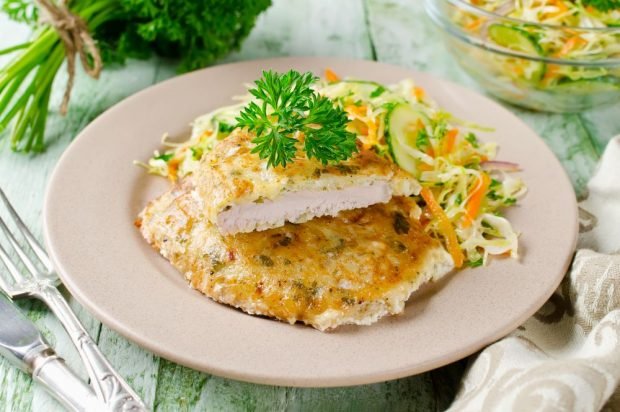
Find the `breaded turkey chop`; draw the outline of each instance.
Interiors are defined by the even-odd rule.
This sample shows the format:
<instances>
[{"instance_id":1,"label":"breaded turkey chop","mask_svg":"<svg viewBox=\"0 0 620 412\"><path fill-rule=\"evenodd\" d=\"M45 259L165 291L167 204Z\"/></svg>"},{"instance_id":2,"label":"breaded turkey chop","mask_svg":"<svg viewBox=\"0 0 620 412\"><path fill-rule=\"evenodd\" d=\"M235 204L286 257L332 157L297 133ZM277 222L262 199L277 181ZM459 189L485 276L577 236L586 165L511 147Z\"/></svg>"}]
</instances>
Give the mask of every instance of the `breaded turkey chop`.
<instances>
[{"instance_id":1,"label":"breaded turkey chop","mask_svg":"<svg viewBox=\"0 0 620 412\"><path fill-rule=\"evenodd\" d=\"M388 159L370 150L362 150L350 159L339 164L326 166L315 159L299 158L285 167L267 168L267 162L251 151L254 146L251 141L254 136L238 128L233 134L217 144L211 152L205 155L196 174L196 185L200 198L204 200L204 207L207 218L216 225L222 234L243 233L282 226L286 222L301 223L320 216L335 216L339 211L365 207L379 203L386 203L394 196L408 196L420 193L420 186L415 178L398 167Z\"/></svg>"},{"instance_id":2,"label":"breaded turkey chop","mask_svg":"<svg viewBox=\"0 0 620 412\"><path fill-rule=\"evenodd\" d=\"M451 271L454 262L438 242L425 234L416 220L409 217L411 199L394 197L389 203L339 213L336 217L323 217L301 224L288 223L281 227L264 231L224 236L206 219L188 181L147 205L136 222L146 240L185 275L191 286L216 301L239 308L250 314L264 315L291 323L302 322L323 331L345 324L369 325L385 315L401 313L409 296L425 282L438 279Z\"/></svg>"}]
</instances>

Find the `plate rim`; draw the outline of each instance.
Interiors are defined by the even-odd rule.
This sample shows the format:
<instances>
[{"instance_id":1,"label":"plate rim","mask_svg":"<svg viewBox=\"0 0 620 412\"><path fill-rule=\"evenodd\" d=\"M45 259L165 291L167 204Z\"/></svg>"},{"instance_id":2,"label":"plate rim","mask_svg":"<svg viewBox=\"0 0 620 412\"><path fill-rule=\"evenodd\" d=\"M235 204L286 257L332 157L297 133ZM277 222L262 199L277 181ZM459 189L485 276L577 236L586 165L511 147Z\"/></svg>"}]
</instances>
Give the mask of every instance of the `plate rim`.
<instances>
[{"instance_id":1,"label":"plate rim","mask_svg":"<svg viewBox=\"0 0 620 412\"><path fill-rule=\"evenodd\" d=\"M53 196L54 188L58 183L61 166L71 154L76 142L88 133L92 127L112 115L126 103L139 98L153 89L185 77L190 77L215 68L253 64L267 66L273 62L325 60L332 60L352 64L363 62L408 71L414 79L419 73L429 77L434 81L444 84L455 90L463 89L478 96L497 108L528 129L545 147L550 152L562 171L563 178L570 188L574 190L566 171L557 158L537 132L513 113L486 95L430 73L416 70L408 67L370 60L321 56L291 56L287 57L266 58L221 64L195 71L154 84L135 93L118 102L100 114L84 128L66 148L54 168L45 189L43 211L43 235L46 248L61 280L74 298L95 318L107 327L117 332L127 339L163 358L193 369L223 377L252 383L296 387L329 387L362 385L395 379L422 373L448 364L464 358L505 336L515 329L534 314L549 298L557 288L571 264L578 237L578 212L576 199L570 203L571 215L575 218L571 228L571 239L572 251L562 265L561 275L553 283L553 287L541 294L538 300L513 323L507 324L492 336L485 336L478 339L473 343L443 356L439 360L420 363L414 366L408 365L378 373L372 373L325 380L325 378L279 378L256 371L251 375L231 369L216 367L207 367L203 364L158 347L156 343L141 335L119 320L109 316L104 309L93 303L81 293L80 289L66 272L55 249L49 226L50 200ZM155 253L153 258L160 258Z\"/></svg>"}]
</instances>

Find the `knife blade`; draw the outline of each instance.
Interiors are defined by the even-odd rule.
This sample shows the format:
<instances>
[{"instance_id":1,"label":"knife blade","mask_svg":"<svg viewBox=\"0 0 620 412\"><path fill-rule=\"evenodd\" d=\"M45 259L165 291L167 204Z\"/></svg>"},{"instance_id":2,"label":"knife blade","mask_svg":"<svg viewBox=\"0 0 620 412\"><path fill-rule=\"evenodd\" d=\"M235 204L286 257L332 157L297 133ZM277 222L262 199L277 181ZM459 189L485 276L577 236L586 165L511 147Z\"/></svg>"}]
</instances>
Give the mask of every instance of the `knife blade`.
<instances>
[{"instance_id":1,"label":"knife blade","mask_svg":"<svg viewBox=\"0 0 620 412\"><path fill-rule=\"evenodd\" d=\"M49 393L71 411L84 411L103 410L92 389L77 376L54 351L49 345L33 323L19 311L15 305L0 294L0 354L21 370L31 375L33 379L43 385Z\"/></svg>"}]
</instances>

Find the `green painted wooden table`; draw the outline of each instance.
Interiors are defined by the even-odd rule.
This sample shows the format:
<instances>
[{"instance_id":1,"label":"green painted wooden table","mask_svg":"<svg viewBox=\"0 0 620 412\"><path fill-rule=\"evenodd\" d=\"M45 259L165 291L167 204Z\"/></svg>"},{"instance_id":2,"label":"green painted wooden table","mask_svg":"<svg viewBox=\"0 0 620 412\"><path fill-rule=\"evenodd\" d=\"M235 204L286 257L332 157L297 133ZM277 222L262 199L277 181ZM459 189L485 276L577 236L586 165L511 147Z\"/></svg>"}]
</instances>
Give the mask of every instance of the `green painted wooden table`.
<instances>
[{"instance_id":1,"label":"green painted wooden table","mask_svg":"<svg viewBox=\"0 0 620 412\"><path fill-rule=\"evenodd\" d=\"M430 411L446 409L453 397L467 360L428 373L394 381L357 387L324 389L308 389L262 386L229 380L194 371L162 359L134 345L99 323L76 303L71 303L110 361L149 404L159 411L194 410L321 410L393 410ZM421 0L275 0L271 9L259 19L257 26L240 51L228 57L226 61L290 55L314 55L343 56L377 60L429 72L471 87L476 87L457 67L442 45L437 32L424 13ZM98 82L83 75L78 76L68 117L61 117L57 112L63 87L61 78L53 96L47 136L53 143L45 154L32 157L10 153L5 142L0 149L0 184L38 236L41 232L41 209L46 182L61 153L83 127L106 108L138 90L174 75L174 63L153 59L146 61L132 61L124 67L106 69ZM563 164L571 178L577 194L581 194L607 141L620 132L620 105L574 115L548 115L510 108L541 135ZM26 376L0 358L0 411L61 411L60 406ZM40 304L20 301L19 306L25 309L60 353L85 376L75 351L59 324ZM0 18L0 48L28 37L28 30Z\"/></svg>"}]
</instances>

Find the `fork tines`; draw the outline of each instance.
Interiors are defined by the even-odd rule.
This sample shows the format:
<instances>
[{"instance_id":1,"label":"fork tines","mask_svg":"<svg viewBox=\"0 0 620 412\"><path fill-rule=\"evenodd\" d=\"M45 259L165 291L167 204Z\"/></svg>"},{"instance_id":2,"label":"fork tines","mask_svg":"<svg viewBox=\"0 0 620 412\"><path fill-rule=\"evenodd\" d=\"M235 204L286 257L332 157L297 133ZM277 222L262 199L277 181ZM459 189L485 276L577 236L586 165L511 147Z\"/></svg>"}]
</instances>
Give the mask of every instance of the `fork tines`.
<instances>
[{"instance_id":1,"label":"fork tines","mask_svg":"<svg viewBox=\"0 0 620 412\"><path fill-rule=\"evenodd\" d=\"M0 188L0 203L4 206L0 209L5 209L10 220L4 221L1 213L0 216L0 231L8 241L11 249L5 248L0 242L0 259L15 282L11 286L8 281L0 275L0 286L5 292L11 296L21 291L21 290L29 280L19 268L19 264L23 265L33 278L40 280L44 278L49 278L54 271L49 258L44 250L40 245L14 209L4 192ZM11 222L17 230L13 233L9 228L7 222ZM22 238L27 246L22 246L16 237ZM12 259L9 250L15 251L16 259ZM37 268L38 264L44 267L45 272ZM36 264L31 257L36 257Z\"/></svg>"}]
</instances>

